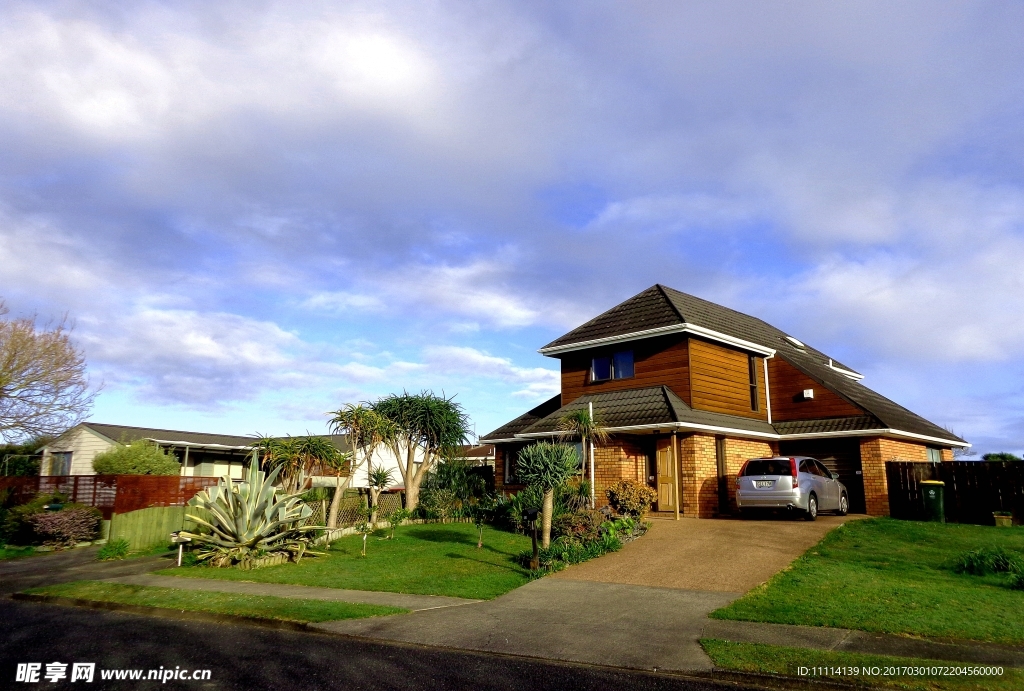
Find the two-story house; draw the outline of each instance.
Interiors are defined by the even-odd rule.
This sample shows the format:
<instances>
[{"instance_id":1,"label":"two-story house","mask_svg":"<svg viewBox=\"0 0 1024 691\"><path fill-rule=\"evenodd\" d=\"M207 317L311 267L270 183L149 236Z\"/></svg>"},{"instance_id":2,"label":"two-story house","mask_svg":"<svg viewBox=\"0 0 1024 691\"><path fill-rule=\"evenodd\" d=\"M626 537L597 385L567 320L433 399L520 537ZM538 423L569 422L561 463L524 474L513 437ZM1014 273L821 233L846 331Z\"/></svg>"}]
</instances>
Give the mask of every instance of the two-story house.
<instances>
[{"instance_id":1,"label":"two-story house","mask_svg":"<svg viewBox=\"0 0 1024 691\"><path fill-rule=\"evenodd\" d=\"M657 284L539 349L541 353L561 361L561 393L482 438L480 443L495 444L496 487L512 491L519 488L515 470L517 451L538 440L559 437L558 422L568 411L592 406L596 420L610 432L608 441L595 447L594 485L600 506L607 488L624 477L646 482L657 491L657 511L704 517L733 513L735 478L745 459L775 455L812 455L825 463L848 488L852 512L888 515L885 461L952 461L952 448L970 446L964 440L862 385L863 375L761 320Z\"/></svg>"}]
</instances>

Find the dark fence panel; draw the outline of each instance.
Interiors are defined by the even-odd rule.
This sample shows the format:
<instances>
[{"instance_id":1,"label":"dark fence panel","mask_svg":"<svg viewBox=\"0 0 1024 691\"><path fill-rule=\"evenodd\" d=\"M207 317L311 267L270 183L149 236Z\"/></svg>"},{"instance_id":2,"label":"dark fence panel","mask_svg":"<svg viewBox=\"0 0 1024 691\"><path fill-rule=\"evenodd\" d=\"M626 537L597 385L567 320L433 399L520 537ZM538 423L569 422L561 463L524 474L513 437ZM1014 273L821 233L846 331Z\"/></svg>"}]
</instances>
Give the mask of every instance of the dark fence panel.
<instances>
[{"instance_id":1,"label":"dark fence panel","mask_svg":"<svg viewBox=\"0 0 1024 691\"><path fill-rule=\"evenodd\" d=\"M218 484L218 477L196 477L131 475L118 477L118 488L114 511L119 514L145 508L163 506L183 506L196 494L207 487Z\"/></svg>"},{"instance_id":2,"label":"dark fence panel","mask_svg":"<svg viewBox=\"0 0 1024 691\"><path fill-rule=\"evenodd\" d=\"M994 525L993 512L1012 512L1016 522L1024 521L1024 462L967 462L919 463L890 461L886 463L890 508L892 517L911 520L923 519L923 504L920 484L921 480L940 480L945 483L944 504L946 520L950 522Z\"/></svg>"},{"instance_id":3,"label":"dark fence panel","mask_svg":"<svg viewBox=\"0 0 1024 691\"><path fill-rule=\"evenodd\" d=\"M217 484L218 478L206 477L107 475L90 476L62 476L0 477L0 490L9 489L8 503L14 505L26 503L40 493L60 493L66 495L70 501L97 507L107 520L114 513L121 513L156 506L182 506L197 493L206 487Z\"/></svg>"}]
</instances>

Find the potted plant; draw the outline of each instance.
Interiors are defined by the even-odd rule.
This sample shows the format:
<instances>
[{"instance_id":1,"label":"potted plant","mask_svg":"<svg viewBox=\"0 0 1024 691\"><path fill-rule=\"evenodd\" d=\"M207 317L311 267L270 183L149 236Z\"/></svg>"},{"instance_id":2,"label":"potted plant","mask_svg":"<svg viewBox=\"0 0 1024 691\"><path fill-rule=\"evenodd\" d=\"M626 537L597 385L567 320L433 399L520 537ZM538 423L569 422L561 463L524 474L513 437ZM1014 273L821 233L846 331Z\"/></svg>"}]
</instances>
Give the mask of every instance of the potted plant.
<instances>
[{"instance_id":1,"label":"potted plant","mask_svg":"<svg viewBox=\"0 0 1024 691\"><path fill-rule=\"evenodd\" d=\"M993 512L996 527L1012 527L1012 513L1000 511L998 512Z\"/></svg>"}]
</instances>

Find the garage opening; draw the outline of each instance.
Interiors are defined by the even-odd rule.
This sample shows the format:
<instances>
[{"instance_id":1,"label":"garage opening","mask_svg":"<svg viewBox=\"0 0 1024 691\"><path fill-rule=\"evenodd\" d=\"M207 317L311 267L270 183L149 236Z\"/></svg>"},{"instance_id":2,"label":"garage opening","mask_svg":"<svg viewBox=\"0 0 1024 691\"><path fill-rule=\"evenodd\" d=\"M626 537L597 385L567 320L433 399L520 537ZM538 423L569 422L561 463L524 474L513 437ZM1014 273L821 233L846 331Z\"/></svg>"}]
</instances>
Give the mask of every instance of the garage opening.
<instances>
[{"instance_id":1,"label":"garage opening","mask_svg":"<svg viewBox=\"0 0 1024 691\"><path fill-rule=\"evenodd\" d=\"M781 441L779 447L781 456L811 456L821 461L831 471L839 474L839 480L847 487L851 513L865 513L866 509L859 440L855 438L845 439L801 440Z\"/></svg>"}]
</instances>

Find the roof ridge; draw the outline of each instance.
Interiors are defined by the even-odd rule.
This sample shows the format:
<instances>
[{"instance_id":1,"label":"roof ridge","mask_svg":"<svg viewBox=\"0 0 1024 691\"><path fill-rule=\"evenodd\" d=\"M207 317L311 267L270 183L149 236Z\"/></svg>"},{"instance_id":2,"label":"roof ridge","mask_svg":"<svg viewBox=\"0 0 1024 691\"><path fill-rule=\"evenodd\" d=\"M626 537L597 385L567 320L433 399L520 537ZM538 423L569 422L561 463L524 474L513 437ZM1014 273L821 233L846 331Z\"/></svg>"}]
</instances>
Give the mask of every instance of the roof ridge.
<instances>
[{"instance_id":1,"label":"roof ridge","mask_svg":"<svg viewBox=\"0 0 1024 691\"><path fill-rule=\"evenodd\" d=\"M659 291L662 296L673 311L680 319L683 323L687 323L686 317L681 312L669 296L666 289L675 290L656 282L655 286ZM679 290L674 292L680 292Z\"/></svg>"}]
</instances>

